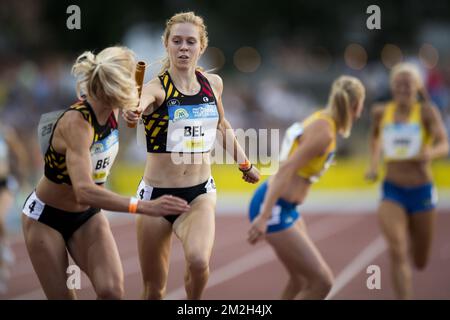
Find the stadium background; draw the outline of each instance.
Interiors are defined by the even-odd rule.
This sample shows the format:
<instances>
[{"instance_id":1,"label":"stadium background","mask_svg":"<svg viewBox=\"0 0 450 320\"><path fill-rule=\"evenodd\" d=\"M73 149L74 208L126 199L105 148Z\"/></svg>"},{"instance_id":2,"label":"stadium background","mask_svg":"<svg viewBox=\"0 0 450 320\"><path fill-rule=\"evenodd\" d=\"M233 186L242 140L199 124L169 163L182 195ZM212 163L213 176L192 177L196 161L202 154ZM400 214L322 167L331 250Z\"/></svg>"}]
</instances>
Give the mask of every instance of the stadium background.
<instances>
[{"instance_id":1,"label":"stadium background","mask_svg":"<svg viewBox=\"0 0 450 320\"><path fill-rule=\"evenodd\" d=\"M304 208L305 214L317 212L344 212L354 205L358 210L373 213L378 197L378 183L367 183L363 178L368 162L368 135L370 108L375 103L389 99L389 70L398 61L414 62L420 69L434 103L438 106L447 128L450 133L450 2L445 0L425 1L285 1L195 1L191 0L143 1L110 1L2 0L0 8L0 120L15 127L28 148L31 168L27 186L17 191L16 204L7 217L10 234L20 235L20 208L25 198L42 175L43 165L37 142L37 125L41 114L68 107L76 99L75 80L70 74L70 68L78 54L86 50L98 51L110 45L122 44L134 50L138 59L146 61L150 65L146 73L146 81L157 74L164 51L161 38L166 19L177 12L191 10L204 17L209 33L209 47L199 64L207 70L214 69L224 80L224 104L226 115L234 128L279 129L281 138L286 128L295 120L299 120L325 104L331 83L339 74L349 74L359 77L367 87L367 97L362 119L355 126L349 140L339 140L337 162L314 188ZM121 121L120 152L108 184L111 189L126 195L133 194L143 172L145 151L137 146L135 132ZM218 213L245 216L248 200L255 186L243 183L235 165L213 165L213 172L219 192ZM439 191L441 212L450 213L450 161L448 157L433 163L433 174ZM381 10L381 30L369 30L366 26L367 6L377 4ZM81 30L69 30L66 25L68 5L77 4L81 10Z\"/></svg>"}]
</instances>

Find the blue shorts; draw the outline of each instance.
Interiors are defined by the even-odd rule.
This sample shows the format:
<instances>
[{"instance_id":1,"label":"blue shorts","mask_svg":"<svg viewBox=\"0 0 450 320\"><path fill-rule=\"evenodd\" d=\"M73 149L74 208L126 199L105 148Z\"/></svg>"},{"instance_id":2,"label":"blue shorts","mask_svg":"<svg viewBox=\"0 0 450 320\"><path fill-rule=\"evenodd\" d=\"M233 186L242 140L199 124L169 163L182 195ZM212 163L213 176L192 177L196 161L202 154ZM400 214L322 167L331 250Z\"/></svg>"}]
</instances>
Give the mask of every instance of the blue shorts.
<instances>
[{"instance_id":1,"label":"blue shorts","mask_svg":"<svg viewBox=\"0 0 450 320\"><path fill-rule=\"evenodd\" d=\"M267 233L281 231L290 227L299 219L300 213L296 209L297 204L288 202L280 198L275 205L272 210L272 214L271 218L267 222L267 227L268 225ZM259 214L261 207L263 201L267 190L267 181L265 181L255 191L250 203L249 214L249 218L251 222Z\"/></svg>"},{"instance_id":2,"label":"blue shorts","mask_svg":"<svg viewBox=\"0 0 450 320\"><path fill-rule=\"evenodd\" d=\"M428 211L436 207L437 201L437 195L433 186L431 183L416 187L402 187L387 181L384 181L382 187L382 200L387 200L395 202L405 209L406 213L410 215L420 212Z\"/></svg>"}]
</instances>

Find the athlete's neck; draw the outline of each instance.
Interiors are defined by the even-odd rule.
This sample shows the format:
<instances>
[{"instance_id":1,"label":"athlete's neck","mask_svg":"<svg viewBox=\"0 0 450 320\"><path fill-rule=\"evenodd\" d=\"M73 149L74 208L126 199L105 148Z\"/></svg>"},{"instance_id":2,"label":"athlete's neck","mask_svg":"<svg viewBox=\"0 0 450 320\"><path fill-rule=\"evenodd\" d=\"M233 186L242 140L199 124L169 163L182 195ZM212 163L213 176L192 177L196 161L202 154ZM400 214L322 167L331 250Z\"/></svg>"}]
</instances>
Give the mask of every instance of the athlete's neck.
<instances>
[{"instance_id":1,"label":"athlete's neck","mask_svg":"<svg viewBox=\"0 0 450 320\"><path fill-rule=\"evenodd\" d=\"M95 114L97 120L100 125L105 125L110 115L113 110L110 105L103 102L99 100L89 97L87 100L88 102L91 106Z\"/></svg>"},{"instance_id":2,"label":"athlete's neck","mask_svg":"<svg viewBox=\"0 0 450 320\"><path fill-rule=\"evenodd\" d=\"M405 113L405 114L409 113L412 107L415 102L413 101L409 102L397 102L397 110L401 113Z\"/></svg>"},{"instance_id":3,"label":"athlete's neck","mask_svg":"<svg viewBox=\"0 0 450 320\"><path fill-rule=\"evenodd\" d=\"M188 95L192 95L197 93L200 89L200 85L197 80L195 72L195 68L183 69L178 69L171 66L168 71L173 82L176 87L180 92Z\"/></svg>"}]
</instances>

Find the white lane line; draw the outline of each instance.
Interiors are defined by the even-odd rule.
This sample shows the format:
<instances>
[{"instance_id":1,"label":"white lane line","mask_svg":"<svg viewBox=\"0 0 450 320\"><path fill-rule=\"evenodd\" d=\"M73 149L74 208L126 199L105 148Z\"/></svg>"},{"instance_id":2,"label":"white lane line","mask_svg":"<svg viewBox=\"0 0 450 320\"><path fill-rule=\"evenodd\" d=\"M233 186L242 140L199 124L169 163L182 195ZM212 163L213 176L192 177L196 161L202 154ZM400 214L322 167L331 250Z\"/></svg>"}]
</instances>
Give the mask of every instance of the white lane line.
<instances>
[{"instance_id":1,"label":"white lane line","mask_svg":"<svg viewBox=\"0 0 450 320\"><path fill-rule=\"evenodd\" d=\"M214 286L218 285L242 274L246 272L276 259L276 257L269 246L265 246L234 261L212 272L210 276L205 290L209 289ZM312 238L316 242L329 237L345 229L361 220L362 217L345 221L338 224L333 217L328 218L324 218L308 227L308 231ZM169 300L177 300L186 298L185 289L184 285L183 285L170 292L165 298Z\"/></svg>"},{"instance_id":2,"label":"white lane line","mask_svg":"<svg viewBox=\"0 0 450 320\"><path fill-rule=\"evenodd\" d=\"M362 251L344 268L336 278L332 289L326 299L327 300L332 299L338 293L358 274L364 269L368 266L368 264L385 251L387 247L385 241L381 235L376 238Z\"/></svg>"}]
</instances>

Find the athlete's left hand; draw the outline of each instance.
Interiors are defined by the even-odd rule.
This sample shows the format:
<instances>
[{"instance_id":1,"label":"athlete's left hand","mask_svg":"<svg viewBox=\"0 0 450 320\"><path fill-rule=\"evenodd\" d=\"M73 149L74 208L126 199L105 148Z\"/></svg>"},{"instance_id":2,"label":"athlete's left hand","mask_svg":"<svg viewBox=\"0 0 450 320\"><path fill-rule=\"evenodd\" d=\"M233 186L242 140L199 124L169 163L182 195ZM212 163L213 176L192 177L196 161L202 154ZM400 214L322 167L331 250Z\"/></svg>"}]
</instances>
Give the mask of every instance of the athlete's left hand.
<instances>
[{"instance_id":1,"label":"athlete's left hand","mask_svg":"<svg viewBox=\"0 0 450 320\"><path fill-rule=\"evenodd\" d=\"M252 166L252 168L247 172L243 173L242 179L249 183L253 183L251 184L257 183L260 179L260 174L258 169L254 166Z\"/></svg>"},{"instance_id":2,"label":"athlete's left hand","mask_svg":"<svg viewBox=\"0 0 450 320\"><path fill-rule=\"evenodd\" d=\"M248 237L247 239L250 244L255 244L260 240L264 238L266 233L267 227L267 219L263 218L262 214L259 214L253 221L251 226L248 232Z\"/></svg>"}]
</instances>

